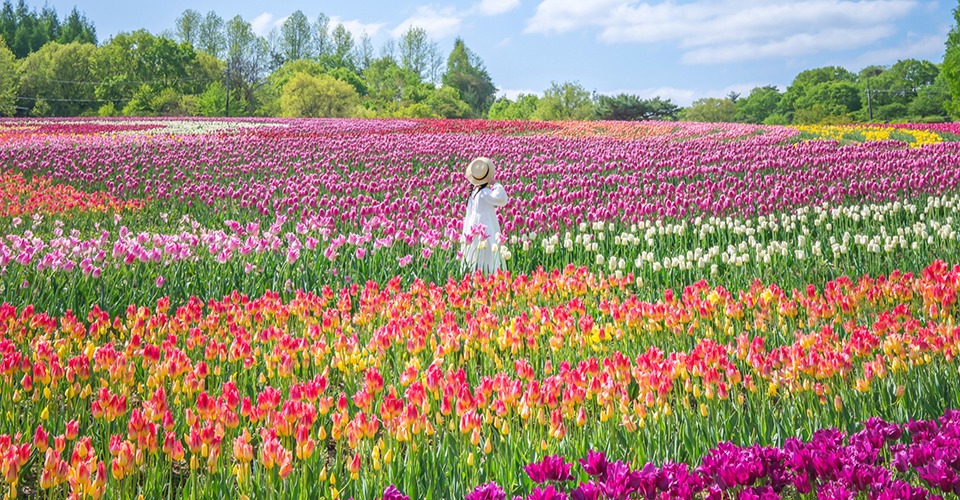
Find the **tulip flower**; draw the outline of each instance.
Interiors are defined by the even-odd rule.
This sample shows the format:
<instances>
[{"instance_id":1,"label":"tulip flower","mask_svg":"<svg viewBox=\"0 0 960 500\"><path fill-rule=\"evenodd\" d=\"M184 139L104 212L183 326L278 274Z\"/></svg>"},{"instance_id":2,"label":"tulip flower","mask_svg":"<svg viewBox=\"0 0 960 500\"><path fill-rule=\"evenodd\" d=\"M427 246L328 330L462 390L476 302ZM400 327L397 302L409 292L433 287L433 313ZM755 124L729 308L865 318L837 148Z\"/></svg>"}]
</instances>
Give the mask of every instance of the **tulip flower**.
<instances>
[{"instance_id":1,"label":"tulip flower","mask_svg":"<svg viewBox=\"0 0 960 500\"><path fill-rule=\"evenodd\" d=\"M546 456L541 462L528 464L524 469L530 478L536 483L568 481L572 479L571 470L572 464L566 463L562 457L558 455Z\"/></svg>"}]
</instances>

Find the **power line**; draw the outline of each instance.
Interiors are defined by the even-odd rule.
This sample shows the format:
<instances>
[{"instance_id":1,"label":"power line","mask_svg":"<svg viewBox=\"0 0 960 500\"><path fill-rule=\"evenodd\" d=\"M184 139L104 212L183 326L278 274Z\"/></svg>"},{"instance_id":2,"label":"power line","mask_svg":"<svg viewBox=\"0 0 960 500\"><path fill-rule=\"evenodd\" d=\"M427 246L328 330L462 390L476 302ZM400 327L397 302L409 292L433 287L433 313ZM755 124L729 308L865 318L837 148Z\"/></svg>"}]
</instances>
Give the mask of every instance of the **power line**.
<instances>
[{"instance_id":1,"label":"power line","mask_svg":"<svg viewBox=\"0 0 960 500\"><path fill-rule=\"evenodd\" d=\"M154 84L175 85L183 83L219 81L219 78L208 78L204 77L198 78L180 79L176 79L172 81L162 80L122 81L115 82L93 81L81 81L38 78L32 75L23 78L26 80L46 82L47 83L107 86L114 85L150 85ZM132 98L100 99L49 98L24 96L17 96L17 100L55 102L80 103L126 102L134 99ZM20 109L29 109L27 108L17 108Z\"/></svg>"},{"instance_id":2,"label":"power line","mask_svg":"<svg viewBox=\"0 0 960 500\"><path fill-rule=\"evenodd\" d=\"M104 81L78 81L38 78L32 75L26 75L24 80L39 81L50 83L93 85L139 85L160 83L167 84L174 84L190 82L213 81L218 81L220 78L208 78L204 77L200 78L176 79L171 81L167 80L133 81L118 81L114 82Z\"/></svg>"},{"instance_id":3,"label":"power line","mask_svg":"<svg viewBox=\"0 0 960 500\"><path fill-rule=\"evenodd\" d=\"M949 95L949 92L944 90L923 88L915 89L873 89L869 88L865 90L868 93L889 93L906 95L909 94L915 94L922 90L939 95Z\"/></svg>"},{"instance_id":4,"label":"power line","mask_svg":"<svg viewBox=\"0 0 960 500\"><path fill-rule=\"evenodd\" d=\"M33 97L25 96L19 96L15 99L19 99L31 101L60 102L120 102L133 100L131 98L105 99L76 99L54 98Z\"/></svg>"}]
</instances>

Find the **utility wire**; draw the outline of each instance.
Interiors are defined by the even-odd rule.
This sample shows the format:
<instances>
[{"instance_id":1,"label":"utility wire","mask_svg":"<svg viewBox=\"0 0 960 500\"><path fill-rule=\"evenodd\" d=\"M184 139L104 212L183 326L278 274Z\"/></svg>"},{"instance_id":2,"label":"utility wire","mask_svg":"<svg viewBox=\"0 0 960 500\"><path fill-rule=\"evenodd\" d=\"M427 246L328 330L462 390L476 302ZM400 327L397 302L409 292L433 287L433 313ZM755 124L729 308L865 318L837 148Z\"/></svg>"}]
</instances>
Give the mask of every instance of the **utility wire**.
<instances>
[{"instance_id":1,"label":"utility wire","mask_svg":"<svg viewBox=\"0 0 960 500\"><path fill-rule=\"evenodd\" d=\"M171 81L165 80L139 81L119 81L115 82L101 81L97 82L91 81L80 81L62 80L39 78L31 75L24 78L25 80L36 81L51 83L94 85L138 85L160 83L166 83L173 84L191 82L214 81L219 81L221 78L209 78L203 77L199 78L175 79Z\"/></svg>"},{"instance_id":2,"label":"utility wire","mask_svg":"<svg viewBox=\"0 0 960 500\"><path fill-rule=\"evenodd\" d=\"M866 92L871 93L881 93L908 94L915 94L919 92L923 88L917 89L875 89L871 88L866 90ZM949 92L941 90L935 90L926 89L927 92L935 93L939 95L949 95Z\"/></svg>"},{"instance_id":3,"label":"utility wire","mask_svg":"<svg viewBox=\"0 0 960 500\"><path fill-rule=\"evenodd\" d=\"M140 85L159 84L174 85L191 82L201 82L220 81L220 78L209 78L203 77L199 78L177 79L170 81L163 80L125 81L112 82L80 81L39 78L32 76L28 76L24 80L35 81L39 81L49 83L68 84L87 85ZM19 100L54 102L90 103L107 102L124 102L133 100L133 98L101 99L81 99L59 98L47 98L39 97L19 96L15 98Z\"/></svg>"},{"instance_id":4,"label":"utility wire","mask_svg":"<svg viewBox=\"0 0 960 500\"><path fill-rule=\"evenodd\" d=\"M19 96L15 98L19 99L31 101L60 102L120 102L133 100L131 98L105 99L76 99L54 98L33 97L23 96Z\"/></svg>"}]
</instances>

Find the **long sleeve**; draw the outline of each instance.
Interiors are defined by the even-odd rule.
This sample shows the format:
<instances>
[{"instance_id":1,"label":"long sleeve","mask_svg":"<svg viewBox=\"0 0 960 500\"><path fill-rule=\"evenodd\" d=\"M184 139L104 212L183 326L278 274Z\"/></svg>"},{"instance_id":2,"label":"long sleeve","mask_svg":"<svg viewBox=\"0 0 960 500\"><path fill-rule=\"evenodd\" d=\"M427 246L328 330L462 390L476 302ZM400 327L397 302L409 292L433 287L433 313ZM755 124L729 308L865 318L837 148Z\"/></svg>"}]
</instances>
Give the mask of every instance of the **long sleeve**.
<instances>
[{"instance_id":1,"label":"long sleeve","mask_svg":"<svg viewBox=\"0 0 960 500\"><path fill-rule=\"evenodd\" d=\"M463 257L464 269L472 272L479 269L486 273L492 273L504 268L504 261L500 251L494 251L501 236L501 231L496 208L508 204L508 196L503 186L497 183L483 189L470 198L464 222L463 235L469 237L461 247Z\"/></svg>"},{"instance_id":2,"label":"long sleeve","mask_svg":"<svg viewBox=\"0 0 960 500\"><path fill-rule=\"evenodd\" d=\"M508 203L509 199L506 191L501 184L497 183L487 189L482 190L479 195L480 201L495 207L500 207L504 206Z\"/></svg>"}]
</instances>

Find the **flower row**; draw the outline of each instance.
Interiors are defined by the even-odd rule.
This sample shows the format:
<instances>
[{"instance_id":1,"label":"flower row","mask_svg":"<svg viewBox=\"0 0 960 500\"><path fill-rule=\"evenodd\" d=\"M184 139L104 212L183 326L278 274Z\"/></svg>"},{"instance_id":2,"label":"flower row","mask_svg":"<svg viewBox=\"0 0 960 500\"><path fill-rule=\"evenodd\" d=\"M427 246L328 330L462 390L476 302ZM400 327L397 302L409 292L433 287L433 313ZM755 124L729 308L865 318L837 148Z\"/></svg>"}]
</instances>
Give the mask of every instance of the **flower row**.
<instances>
[{"instance_id":1,"label":"flower row","mask_svg":"<svg viewBox=\"0 0 960 500\"><path fill-rule=\"evenodd\" d=\"M30 476L14 465L45 455L39 488L97 496L107 490L141 489L146 495L157 495L166 477L179 470L185 492L249 495L254 484L269 484L276 495L300 494L370 496L390 483L419 498L429 489L459 495L488 477L515 488L524 482L496 464L531 459L536 450L583 454L591 446L641 459L693 460L722 439L770 444L787 429L809 431L867 416L930 418L957 398L960 379L953 356L960 350L960 330L953 326L960 270L937 261L918 276L896 272L887 277L838 280L790 292L761 284L736 292L700 283L651 303L634 296L632 279L599 276L576 268L525 275L474 276L440 285L417 282L405 289L398 280L302 294L288 304L272 293L253 299L239 293L208 303L196 299L175 308L164 298L153 308L133 306L114 318L95 306L79 318L71 312L59 317L6 304L0 310L0 433L9 436L5 481L13 487ZM437 478L416 473L444 463L453 476Z\"/></svg>"},{"instance_id":2,"label":"flower row","mask_svg":"<svg viewBox=\"0 0 960 500\"><path fill-rule=\"evenodd\" d=\"M578 463L582 473L572 471L574 466L556 454L527 465L524 470L537 487L525 498L529 500L613 500L669 498L676 499L710 498L777 499L814 493L820 498L851 500L859 495L878 500L920 500L960 493L960 411L948 410L939 419L912 421L904 425L892 424L875 417L865 421L858 432L848 435L834 428L816 431L808 442L791 436L779 447L754 445L740 446L725 441L709 451L696 467L670 461L659 467L649 462L637 470L622 461L609 461L603 452L590 451ZM507 500L507 493L495 482L479 486L465 496L466 500Z\"/></svg>"},{"instance_id":3,"label":"flower row","mask_svg":"<svg viewBox=\"0 0 960 500\"><path fill-rule=\"evenodd\" d=\"M823 140L789 144L792 129L694 124L673 125L677 131L667 133L659 123L656 135L648 135L651 124L600 124L612 134L629 127L642 138L627 141L609 136L572 137L537 134L517 136L481 129L475 136L462 133L429 133L429 122L345 121L250 122L258 126L218 135L90 136L79 142L70 137L32 136L6 142L0 149L0 166L79 187L91 186L123 200L153 198L162 212L186 205L212 212L228 211L232 217L284 214L288 217L340 221L341 230L355 231L375 221L390 232L411 237L415 230L431 240L458 231L468 187L462 180L462 165L474 156L487 155L498 161L498 176L510 192L512 201L501 213L505 232L555 231L583 222L622 219L630 223L657 218L768 214L822 203L883 202L944 192L956 187L960 174L953 161L957 144L945 143L907 149L885 142L845 148ZM559 124L560 131L574 126Z\"/></svg>"},{"instance_id":4,"label":"flower row","mask_svg":"<svg viewBox=\"0 0 960 500\"><path fill-rule=\"evenodd\" d=\"M798 125L792 127L803 133L811 134L819 138L840 141L844 140L863 141L899 141L908 143L912 147L919 147L942 142L943 138L936 132L937 128L927 126L906 128L893 126L856 125L839 125L835 126L813 125Z\"/></svg>"},{"instance_id":5,"label":"flower row","mask_svg":"<svg viewBox=\"0 0 960 500\"><path fill-rule=\"evenodd\" d=\"M57 214L66 212L69 217L71 211L88 212L116 212L142 209L146 202L139 200L121 200L102 192L85 193L69 185L55 184L47 177L35 177L29 180L24 179L23 175L14 173L0 173L0 218L6 217L13 218L26 215L41 214Z\"/></svg>"}]
</instances>

